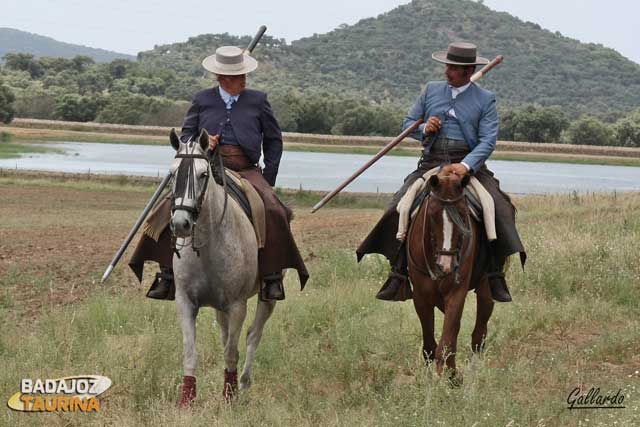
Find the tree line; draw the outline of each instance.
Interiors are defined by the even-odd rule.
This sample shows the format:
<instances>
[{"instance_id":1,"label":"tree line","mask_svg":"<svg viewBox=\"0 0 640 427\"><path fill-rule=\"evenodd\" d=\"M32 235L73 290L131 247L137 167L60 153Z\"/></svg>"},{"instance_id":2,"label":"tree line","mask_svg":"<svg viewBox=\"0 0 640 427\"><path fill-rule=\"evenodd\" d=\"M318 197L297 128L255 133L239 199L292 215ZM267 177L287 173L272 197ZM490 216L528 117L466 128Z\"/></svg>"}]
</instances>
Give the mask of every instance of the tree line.
<instances>
[{"instance_id":1,"label":"tree line","mask_svg":"<svg viewBox=\"0 0 640 427\"><path fill-rule=\"evenodd\" d=\"M2 81L1 103L4 113L2 120L6 122L15 115L21 117L86 122L90 121L137 125L180 125L189 104L189 99L198 91L213 85L214 80L198 77L180 78L172 71L122 59L103 64L95 63L90 57L78 56L72 59L58 58L37 58L29 54L6 54L0 73ZM394 133L401 118L398 111L389 106L373 105L365 101L339 99L332 95L307 97L299 92L289 90L270 94L271 102L284 130L295 132L331 133L369 135L390 135Z\"/></svg>"},{"instance_id":2,"label":"tree line","mask_svg":"<svg viewBox=\"0 0 640 427\"><path fill-rule=\"evenodd\" d=\"M640 147L640 108L610 124L594 116L583 115L571 122L561 107L543 107L530 104L516 108L499 108L500 126L499 139L504 140L549 143L562 143L584 145L599 145L633 147Z\"/></svg>"},{"instance_id":3,"label":"tree line","mask_svg":"<svg viewBox=\"0 0 640 427\"><path fill-rule=\"evenodd\" d=\"M7 123L15 116L21 117L86 122L91 121L122 124L179 126L189 105L189 100L195 92L213 85L213 80L194 75L186 77L171 70L148 63L118 59L108 63L97 63L88 56L77 56L71 59L59 58L37 58L28 54L6 54L0 72L0 121ZM268 95L283 131L324 134L393 136L400 132L400 125L407 110L390 103L375 103L363 99L305 90L279 87ZM640 147L640 109L613 122L608 123L596 117L582 116L571 121L563 108L529 104L524 106L500 108L500 140Z\"/></svg>"}]
</instances>

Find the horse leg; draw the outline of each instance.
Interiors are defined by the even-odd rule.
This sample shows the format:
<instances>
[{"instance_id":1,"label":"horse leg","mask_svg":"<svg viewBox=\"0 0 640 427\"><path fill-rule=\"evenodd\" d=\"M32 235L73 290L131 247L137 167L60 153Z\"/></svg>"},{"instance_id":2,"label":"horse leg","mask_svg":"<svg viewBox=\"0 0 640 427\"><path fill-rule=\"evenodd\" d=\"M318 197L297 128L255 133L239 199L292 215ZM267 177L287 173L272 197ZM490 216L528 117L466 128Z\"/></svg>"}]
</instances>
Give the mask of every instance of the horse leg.
<instances>
[{"instance_id":1,"label":"horse leg","mask_svg":"<svg viewBox=\"0 0 640 427\"><path fill-rule=\"evenodd\" d=\"M442 373L445 364L449 371L449 378L453 386L459 386L462 380L456 368L455 358L457 347L457 341L466 295L468 290L467 286L459 286L445 297L445 309L443 331L441 339L436 351L436 364L438 373Z\"/></svg>"},{"instance_id":2,"label":"horse leg","mask_svg":"<svg viewBox=\"0 0 640 427\"><path fill-rule=\"evenodd\" d=\"M179 293L175 295L183 337L183 381L180 400L178 406L183 409L190 407L196 397L196 378L194 376L197 362L196 343L196 317L198 313L198 307Z\"/></svg>"},{"instance_id":3,"label":"horse leg","mask_svg":"<svg viewBox=\"0 0 640 427\"><path fill-rule=\"evenodd\" d=\"M480 283L476 291L477 307L477 312L475 326L472 335L472 350L476 353L480 353L484 350L484 345L487 334L487 324L492 314L494 303L490 290L488 281L485 275Z\"/></svg>"},{"instance_id":4,"label":"horse leg","mask_svg":"<svg viewBox=\"0 0 640 427\"><path fill-rule=\"evenodd\" d=\"M216 310L216 319L220 327L220 337L223 348L225 348L228 338L228 321L227 314L222 311Z\"/></svg>"},{"instance_id":5,"label":"horse leg","mask_svg":"<svg viewBox=\"0 0 640 427\"><path fill-rule=\"evenodd\" d=\"M419 317L422 329L423 341L423 351L422 351L425 362L430 363L435 360L437 344L434 333L434 304L430 298L425 294L420 286L414 286L414 295L413 300L415 309Z\"/></svg>"},{"instance_id":6,"label":"horse leg","mask_svg":"<svg viewBox=\"0 0 640 427\"><path fill-rule=\"evenodd\" d=\"M224 381L223 396L228 404L237 393L237 366L239 358L238 344L241 331L246 315L247 307L246 300L231 305L227 314L228 326L228 336L225 345L224 355L226 367L224 374Z\"/></svg>"},{"instance_id":7,"label":"horse leg","mask_svg":"<svg viewBox=\"0 0 640 427\"><path fill-rule=\"evenodd\" d=\"M247 349L244 367L240 379L240 390L244 390L250 387L251 384L252 368L256 350L261 340L265 324L273 312L273 311L277 302L272 300L264 301L259 298L258 299L257 307L254 320L247 332Z\"/></svg>"}]
</instances>

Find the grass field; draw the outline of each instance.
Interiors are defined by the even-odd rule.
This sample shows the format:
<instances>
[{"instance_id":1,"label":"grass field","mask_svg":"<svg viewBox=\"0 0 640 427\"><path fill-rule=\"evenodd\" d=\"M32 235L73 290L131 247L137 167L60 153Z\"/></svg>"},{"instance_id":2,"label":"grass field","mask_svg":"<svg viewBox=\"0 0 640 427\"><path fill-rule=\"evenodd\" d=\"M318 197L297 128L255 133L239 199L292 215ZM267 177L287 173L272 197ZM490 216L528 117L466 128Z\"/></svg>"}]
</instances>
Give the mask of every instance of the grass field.
<instances>
[{"instance_id":1,"label":"grass field","mask_svg":"<svg viewBox=\"0 0 640 427\"><path fill-rule=\"evenodd\" d=\"M455 390L422 363L420 326L411 303L386 303L373 298L386 275L386 263L370 256L360 265L355 262L354 249L379 216L385 197L349 196L311 216L308 209L318 198L318 194L287 192L281 196L297 209L293 230L312 275L306 289L300 293L293 275L287 276L287 300L277 306L256 356L254 386L231 406L221 399L223 358L212 310L203 309L198 319L198 398L192 411L180 412L175 408L181 377L181 337L173 303L144 299L153 268L148 268L145 285L139 285L123 261L106 285L98 285L99 278L155 187L115 178L87 181L17 176L0 176L0 322L0 398L7 399L18 390L21 378L56 378L69 375L98 374L111 377L114 386L100 399L101 411L96 414L23 414L5 408L0 417L0 425L225 426L624 426L640 425L640 202L640 194L517 197L519 227L530 258L524 273L515 262L507 275L515 302L497 305L490 323L486 354L481 358L472 357L469 345L475 310L474 295L469 295L461 329L458 361L464 375L464 386ZM600 387L602 392L623 390L625 410L567 410L567 396L575 387ZM436 314L436 330L442 327L442 314Z\"/></svg>"}]
</instances>

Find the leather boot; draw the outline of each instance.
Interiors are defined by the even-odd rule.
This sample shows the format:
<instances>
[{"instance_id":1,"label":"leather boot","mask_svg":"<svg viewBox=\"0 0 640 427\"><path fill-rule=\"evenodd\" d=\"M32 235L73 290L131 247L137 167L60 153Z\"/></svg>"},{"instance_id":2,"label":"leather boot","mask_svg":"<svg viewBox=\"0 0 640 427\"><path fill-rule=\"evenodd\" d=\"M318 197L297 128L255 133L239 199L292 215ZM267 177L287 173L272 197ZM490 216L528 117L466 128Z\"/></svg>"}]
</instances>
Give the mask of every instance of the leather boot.
<instances>
[{"instance_id":1,"label":"leather boot","mask_svg":"<svg viewBox=\"0 0 640 427\"><path fill-rule=\"evenodd\" d=\"M509 291L506 283L505 276L503 272L497 272L493 273L489 273L488 277L491 293L494 300L498 302L511 302L512 298Z\"/></svg>"},{"instance_id":2,"label":"leather boot","mask_svg":"<svg viewBox=\"0 0 640 427\"><path fill-rule=\"evenodd\" d=\"M378 292L376 296L377 299L388 301L404 301L412 298L413 296L411 287L407 275L393 271L392 270L387 280Z\"/></svg>"},{"instance_id":3,"label":"leather boot","mask_svg":"<svg viewBox=\"0 0 640 427\"><path fill-rule=\"evenodd\" d=\"M500 302L511 302L512 298L509 292L506 282L504 270L505 258L499 259L494 255L490 261L490 270L487 275L493 300Z\"/></svg>"},{"instance_id":4,"label":"leather boot","mask_svg":"<svg viewBox=\"0 0 640 427\"><path fill-rule=\"evenodd\" d=\"M388 301L405 301L409 299L412 299L413 295L410 283L408 277L407 263L405 250L405 246L403 244L399 250L399 251L388 278L375 297L378 299Z\"/></svg>"},{"instance_id":5,"label":"leather boot","mask_svg":"<svg viewBox=\"0 0 640 427\"><path fill-rule=\"evenodd\" d=\"M284 300L285 296L283 282L283 277L281 272L277 272L264 276L262 282L259 296L261 300L265 301L274 300Z\"/></svg>"},{"instance_id":6,"label":"leather boot","mask_svg":"<svg viewBox=\"0 0 640 427\"><path fill-rule=\"evenodd\" d=\"M157 273L155 279L147 293L146 296L150 298L162 300L175 300L175 286L172 267L161 267L161 271Z\"/></svg>"}]
</instances>

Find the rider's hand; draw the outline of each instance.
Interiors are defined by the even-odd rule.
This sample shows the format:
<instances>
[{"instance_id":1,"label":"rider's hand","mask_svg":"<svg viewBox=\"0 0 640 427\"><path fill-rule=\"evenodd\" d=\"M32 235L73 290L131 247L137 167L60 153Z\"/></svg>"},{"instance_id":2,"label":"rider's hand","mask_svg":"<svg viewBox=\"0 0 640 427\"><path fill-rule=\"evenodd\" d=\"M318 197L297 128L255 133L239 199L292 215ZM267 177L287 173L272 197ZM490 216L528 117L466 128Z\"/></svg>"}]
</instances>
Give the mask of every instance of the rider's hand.
<instances>
[{"instance_id":1,"label":"rider's hand","mask_svg":"<svg viewBox=\"0 0 640 427\"><path fill-rule=\"evenodd\" d=\"M219 143L220 136L219 134L217 135L209 135L209 150L213 151Z\"/></svg>"},{"instance_id":2,"label":"rider's hand","mask_svg":"<svg viewBox=\"0 0 640 427\"><path fill-rule=\"evenodd\" d=\"M426 125L424 129L424 132L428 134L433 134L439 132L441 125L441 120L436 116L431 116L427 121Z\"/></svg>"},{"instance_id":3,"label":"rider's hand","mask_svg":"<svg viewBox=\"0 0 640 427\"><path fill-rule=\"evenodd\" d=\"M459 175L457 176L462 177L464 176L469 172L467 168L464 164L460 163L454 163L448 165L444 167L442 171L445 175L452 174Z\"/></svg>"}]
</instances>

